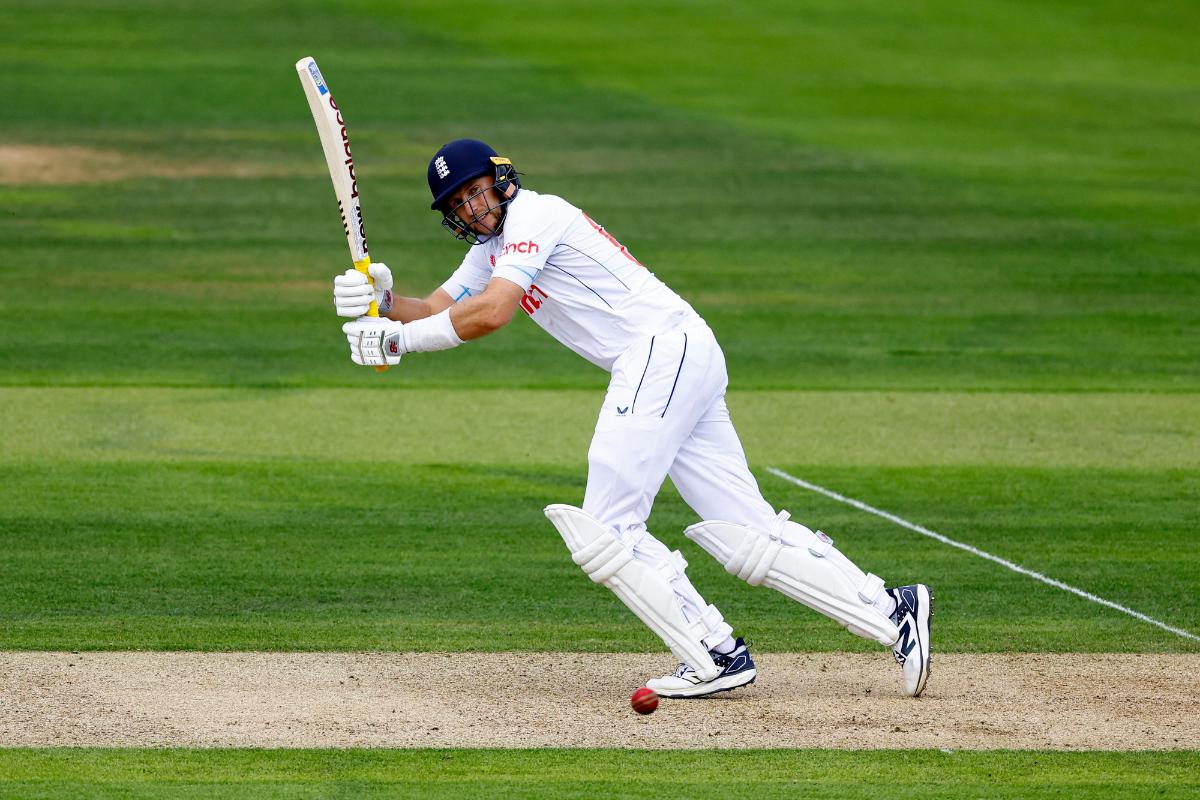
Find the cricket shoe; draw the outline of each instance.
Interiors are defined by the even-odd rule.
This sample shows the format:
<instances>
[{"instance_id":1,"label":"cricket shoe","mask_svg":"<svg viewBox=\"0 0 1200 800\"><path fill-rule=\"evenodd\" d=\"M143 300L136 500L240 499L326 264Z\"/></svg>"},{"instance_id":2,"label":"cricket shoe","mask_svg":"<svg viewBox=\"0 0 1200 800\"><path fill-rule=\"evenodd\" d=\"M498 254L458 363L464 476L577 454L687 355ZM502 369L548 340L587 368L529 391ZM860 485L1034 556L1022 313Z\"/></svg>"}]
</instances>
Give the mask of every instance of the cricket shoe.
<instances>
[{"instance_id":1,"label":"cricket shoe","mask_svg":"<svg viewBox=\"0 0 1200 800\"><path fill-rule=\"evenodd\" d=\"M930 630L931 607L933 596L925 584L913 584L886 590L896 602L896 610L890 618L899 630L900 635L893 647L893 654L903 673L906 693L910 696L917 697L924 691L931 667Z\"/></svg>"},{"instance_id":2,"label":"cricket shoe","mask_svg":"<svg viewBox=\"0 0 1200 800\"><path fill-rule=\"evenodd\" d=\"M753 683L756 678L756 669L746 644L740 636L735 643L735 649L726 655L713 650L709 652L714 662L721 671L713 680L703 681L691 666L681 663L674 673L648 681L646 685L662 697L679 699L701 697L738 688Z\"/></svg>"}]
</instances>

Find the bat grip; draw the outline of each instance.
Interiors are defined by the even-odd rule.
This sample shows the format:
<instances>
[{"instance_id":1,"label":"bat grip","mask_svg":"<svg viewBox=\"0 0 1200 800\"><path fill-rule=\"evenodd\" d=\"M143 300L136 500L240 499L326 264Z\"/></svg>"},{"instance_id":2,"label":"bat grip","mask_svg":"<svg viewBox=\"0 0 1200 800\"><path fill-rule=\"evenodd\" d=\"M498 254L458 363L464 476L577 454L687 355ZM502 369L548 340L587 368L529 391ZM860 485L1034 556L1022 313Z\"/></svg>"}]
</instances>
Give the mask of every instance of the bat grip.
<instances>
[{"instance_id":1,"label":"bat grip","mask_svg":"<svg viewBox=\"0 0 1200 800\"><path fill-rule=\"evenodd\" d=\"M369 285L374 286L374 281L369 272L369 267L371 263L369 256L365 256L362 260L354 262L354 267L367 276ZM375 300L371 300L367 316L379 318L378 306ZM390 368L386 365L380 365L375 367L377 373L385 372Z\"/></svg>"}]
</instances>

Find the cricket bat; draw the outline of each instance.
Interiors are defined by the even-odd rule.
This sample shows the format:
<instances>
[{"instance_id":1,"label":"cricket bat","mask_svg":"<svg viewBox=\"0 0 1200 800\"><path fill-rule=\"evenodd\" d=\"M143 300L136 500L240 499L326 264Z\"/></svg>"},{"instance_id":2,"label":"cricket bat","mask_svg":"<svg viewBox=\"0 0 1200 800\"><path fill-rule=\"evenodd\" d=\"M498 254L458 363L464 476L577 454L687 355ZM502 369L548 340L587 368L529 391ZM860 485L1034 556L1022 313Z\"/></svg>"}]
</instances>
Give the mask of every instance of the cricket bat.
<instances>
[{"instance_id":1,"label":"cricket bat","mask_svg":"<svg viewBox=\"0 0 1200 800\"><path fill-rule=\"evenodd\" d=\"M313 57L305 57L297 62L295 66L319 135L338 204L344 231L354 267L367 276L369 284L374 285L369 273L370 260L354 163L344 119ZM367 315L373 317L379 317L377 304L372 300ZM388 366L376 366L378 372L386 371Z\"/></svg>"}]
</instances>

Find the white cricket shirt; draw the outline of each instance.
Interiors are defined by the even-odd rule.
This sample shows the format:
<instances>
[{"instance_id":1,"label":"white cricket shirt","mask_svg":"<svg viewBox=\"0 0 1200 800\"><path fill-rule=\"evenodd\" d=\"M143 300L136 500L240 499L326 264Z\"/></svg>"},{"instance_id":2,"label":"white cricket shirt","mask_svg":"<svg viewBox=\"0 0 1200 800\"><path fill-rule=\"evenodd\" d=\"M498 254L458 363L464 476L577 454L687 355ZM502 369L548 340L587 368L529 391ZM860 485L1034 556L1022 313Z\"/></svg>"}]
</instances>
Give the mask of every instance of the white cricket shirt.
<instances>
[{"instance_id":1,"label":"white cricket shirt","mask_svg":"<svg viewBox=\"0 0 1200 800\"><path fill-rule=\"evenodd\" d=\"M557 196L521 189L508 206L502 234L470 249L459 267L442 287L456 302L481 293L493 277L504 278L526 289L520 305L532 320L567 347L608 372L616 358L634 344L655 335L673 331L700 319L692 307L634 258L626 248L577 207Z\"/></svg>"}]
</instances>

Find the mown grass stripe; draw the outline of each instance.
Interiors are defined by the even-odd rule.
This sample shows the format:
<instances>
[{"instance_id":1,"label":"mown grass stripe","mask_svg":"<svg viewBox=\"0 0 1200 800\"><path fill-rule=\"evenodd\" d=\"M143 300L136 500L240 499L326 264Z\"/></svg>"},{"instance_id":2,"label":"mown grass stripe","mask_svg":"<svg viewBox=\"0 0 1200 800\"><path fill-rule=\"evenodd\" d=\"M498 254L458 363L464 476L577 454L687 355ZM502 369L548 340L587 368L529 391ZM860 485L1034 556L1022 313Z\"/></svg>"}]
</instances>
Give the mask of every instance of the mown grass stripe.
<instances>
[{"instance_id":1,"label":"mown grass stripe","mask_svg":"<svg viewBox=\"0 0 1200 800\"><path fill-rule=\"evenodd\" d=\"M992 752L772 750L726 751L632 751L609 749L485 750L377 750L127 749L70 748L66 749L0 749L0 795L25 797L270 798L455 798L652 798L717 796L724 799L921 797L958 799L968 797L1108 799L1116 797L1194 798L1198 783L1195 752L1155 753L996 751Z\"/></svg>"},{"instance_id":2,"label":"mown grass stripe","mask_svg":"<svg viewBox=\"0 0 1200 800\"><path fill-rule=\"evenodd\" d=\"M962 543L895 515L792 475L774 467L767 467L770 473L796 485L890 521L900 526L1003 566L1011 570L1098 604L1121 612L1184 638L1200 642L1200 637L1186 630L1171 626L1147 615L1017 564L1006 559L993 555L968 544Z\"/></svg>"}]
</instances>

